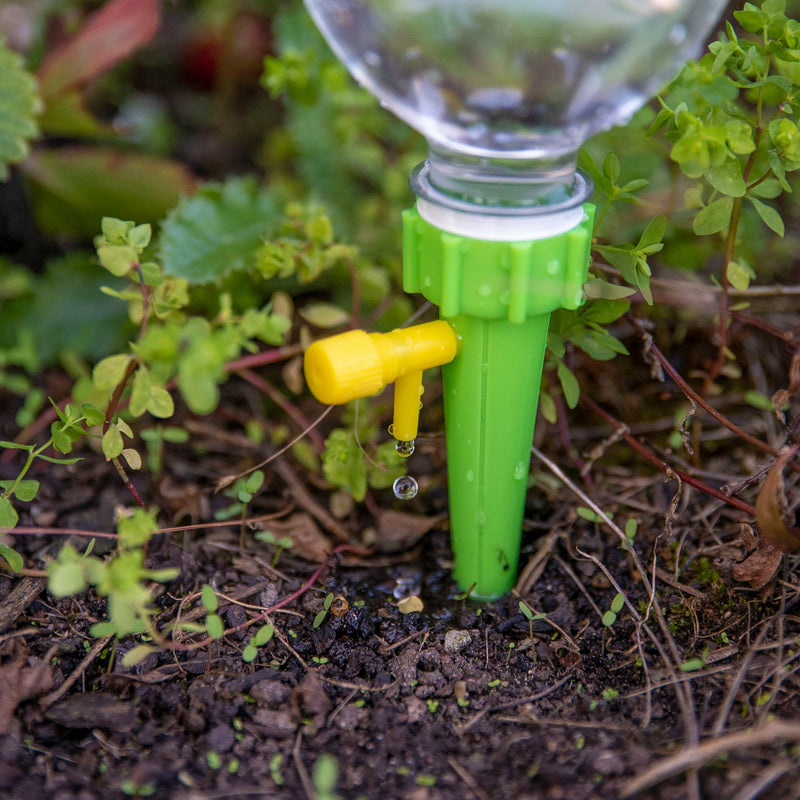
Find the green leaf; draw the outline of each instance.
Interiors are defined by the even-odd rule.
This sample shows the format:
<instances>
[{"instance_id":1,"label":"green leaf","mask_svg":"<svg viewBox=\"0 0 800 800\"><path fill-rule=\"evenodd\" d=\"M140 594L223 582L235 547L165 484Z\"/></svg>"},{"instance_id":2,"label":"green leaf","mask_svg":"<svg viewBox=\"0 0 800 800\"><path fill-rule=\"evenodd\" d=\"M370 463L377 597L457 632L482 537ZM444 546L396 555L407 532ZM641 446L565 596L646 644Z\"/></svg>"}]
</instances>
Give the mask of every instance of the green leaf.
<instances>
[{"instance_id":1,"label":"green leaf","mask_svg":"<svg viewBox=\"0 0 800 800\"><path fill-rule=\"evenodd\" d=\"M152 225L144 223L133 227L128 234L127 239L128 243L140 252L146 248L150 242L152 234Z\"/></svg>"},{"instance_id":2,"label":"green leaf","mask_svg":"<svg viewBox=\"0 0 800 800\"><path fill-rule=\"evenodd\" d=\"M602 618L602 622L603 626L607 627L611 627L615 623L617 619L617 614L612 611L607 611Z\"/></svg>"},{"instance_id":3,"label":"green leaf","mask_svg":"<svg viewBox=\"0 0 800 800\"><path fill-rule=\"evenodd\" d=\"M785 231L784 221L778 211L765 203L753 197L747 198L751 202L759 216L766 225L779 236L783 238Z\"/></svg>"},{"instance_id":4,"label":"green leaf","mask_svg":"<svg viewBox=\"0 0 800 800\"><path fill-rule=\"evenodd\" d=\"M165 388L151 383L150 390L150 396L147 405L147 410L152 416L163 419L171 417L174 412L174 402L169 392Z\"/></svg>"},{"instance_id":5,"label":"green leaf","mask_svg":"<svg viewBox=\"0 0 800 800\"><path fill-rule=\"evenodd\" d=\"M584 285L583 290L587 298L594 299L604 299L615 300L627 297L635 293L635 289L628 287L614 284L599 278L592 278Z\"/></svg>"},{"instance_id":6,"label":"green leaf","mask_svg":"<svg viewBox=\"0 0 800 800\"><path fill-rule=\"evenodd\" d=\"M89 403L85 403L81 405L81 413L90 427L101 425L105 419L105 415L103 411Z\"/></svg>"},{"instance_id":7,"label":"green leaf","mask_svg":"<svg viewBox=\"0 0 800 800\"><path fill-rule=\"evenodd\" d=\"M242 652L242 658L246 663L250 663L256 659L258 655L258 648L253 644L251 643L246 646Z\"/></svg>"},{"instance_id":8,"label":"green leaf","mask_svg":"<svg viewBox=\"0 0 800 800\"><path fill-rule=\"evenodd\" d=\"M620 612L624 606L625 602L625 598L622 593L618 593L614 597L610 606L610 610L616 614Z\"/></svg>"},{"instance_id":9,"label":"green leaf","mask_svg":"<svg viewBox=\"0 0 800 800\"><path fill-rule=\"evenodd\" d=\"M666 228L666 217L662 215L658 215L650 221L641 235L636 249L642 249L650 247L654 245L661 244Z\"/></svg>"},{"instance_id":10,"label":"green leaf","mask_svg":"<svg viewBox=\"0 0 800 800\"><path fill-rule=\"evenodd\" d=\"M86 582L80 557L73 550L68 560L61 561L63 555L59 554L59 560L50 562L47 566L48 580L48 591L54 596L58 598L79 594L86 588Z\"/></svg>"},{"instance_id":11,"label":"green leaf","mask_svg":"<svg viewBox=\"0 0 800 800\"><path fill-rule=\"evenodd\" d=\"M737 158L729 158L721 166L713 167L706 173L706 178L713 187L722 194L734 197L743 197L746 191L746 186L743 178L741 165Z\"/></svg>"},{"instance_id":12,"label":"green leaf","mask_svg":"<svg viewBox=\"0 0 800 800\"><path fill-rule=\"evenodd\" d=\"M109 272L117 277L124 277L138 261L138 254L133 247L126 245L105 245L97 248L97 252L100 262Z\"/></svg>"},{"instance_id":13,"label":"green leaf","mask_svg":"<svg viewBox=\"0 0 800 800\"><path fill-rule=\"evenodd\" d=\"M732 261L728 263L727 272L727 277L729 282L735 289L743 291L749 287L751 279L756 277L754 272L750 266L744 261Z\"/></svg>"},{"instance_id":14,"label":"green leaf","mask_svg":"<svg viewBox=\"0 0 800 800\"><path fill-rule=\"evenodd\" d=\"M24 563L22 556L9 546L0 544L0 558L4 559L15 573L19 573L23 569ZM3 526L1 517L2 513L0 510L0 527L14 527L12 526ZM2 498L0 498L0 506L2 503Z\"/></svg>"},{"instance_id":15,"label":"green leaf","mask_svg":"<svg viewBox=\"0 0 800 800\"><path fill-rule=\"evenodd\" d=\"M12 494L21 501L25 502L29 502L34 499L39 488L39 481L35 480L21 480L16 483ZM0 482L0 488L5 489L7 492L15 482L12 480L4 480Z\"/></svg>"},{"instance_id":16,"label":"green leaf","mask_svg":"<svg viewBox=\"0 0 800 800\"><path fill-rule=\"evenodd\" d=\"M145 413L150 399L151 385L150 373L146 367L142 365L136 371L132 384L129 405L129 411L134 417L138 417Z\"/></svg>"},{"instance_id":17,"label":"green leaf","mask_svg":"<svg viewBox=\"0 0 800 800\"><path fill-rule=\"evenodd\" d=\"M216 593L212 587L208 585L202 586L201 595L201 601L204 607L208 612L213 613L217 611L218 605L218 601Z\"/></svg>"},{"instance_id":18,"label":"green leaf","mask_svg":"<svg viewBox=\"0 0 800 800\"><path fill-rule=\"evenodd\" d=\"M119 244L126 243L128 232L132 228L133 223L129 221L125 221L112 217L103 217L101 221L101 231L104 238L111 244L115 243Z\"/></svg>"},{"instance_id":19,"label":"green leaf","mask_svg":"<svg viewBox=\"0 0 800 800\"><path fill-rule=\"evenodd\" d=\"M24 69L22 58L16 53L8 49L0 38L0 181L6 180L9 173L8 165L19 163L27 157L29 150L29 141L38 135L38 130L35 117L41 106L34 77Z\"/></svg>"},{"instance_id":20,"label":"green leaf","mask_svg":"<svg viewBox=\"0 0 800 800\"><path fill-rule=\"evenodd\" d=\"M221 617L214 613L206 615L206 629L210 638L215 639L221 639L224 633L224 626Z\"/></svg>"},{"instance_id":21,"label":"green leaf","mask_svg":"<svg viewBox=\"0 0 800 800\"><path fill-rule=\"evenodd\" d=\"M112 423L102 438L102 450L107 460L110 460L119 457L124 447L122 436L117 425Z\"/></svg>"},{"instance_id":22,"label":"green leaf","mask_svg":"<svg viewBox=\"0 0 800 800\"><path fill-rule=\"evenodd\" d=\"M132 667L137 665L147 657L151 653L159 652L159 648L145 644L140 644L127 651L120 662L127 667Z\"/></svg>"},{"instance_id":23,"label":"green leaf","mask_svg":"<svg viewBox=\"0 0 800 800\"><path fill-rule=\"evenodd\" d=\"M255 252L262 243L262 238L274 228L279 215L272 197L252 179L235 177L229 179L223 184L211 183L202 187L190 198L184 200L171 212L163 223L160 245L160 257L165 274L183 278L193 283L205 283L220 280L231 272L244 270L252 266Z\"/></svg>"},{"instance_id":24,"label":"green leaf","mask_svg":"<svg viewBox=\"0 0 800 800\"><path fill-rule=\"evenodd\" d=\"M539 399L539 409L544 419L551 424L555 424L557 421L557 409L553 398L548 392L542 392Z\"/></svg>"},{"instance_id":25,"label":"green leaf","mask_svg":"<svg viewBox=\"0 0 800 800\"><path fill-rule=\"evenodd\" d=\"M258 629L251 640L256 646L262 646L270 641L274 634L274 626L271 624L265 624Z\"/></svg>"},{"instance_id":26,"label":"green leaf","mask_svg":"<svg viewBox=\"0 0 800 800\"><path fill-rule=\"evenodd\" d=\"M327 329L339 327L347 323L350 318L349 313L343 309L335 305L328 303L320 302L310 304L299 310L298 313L305 321L318 328Z\"/></svg>"},{"instance_id":27,"label":"green leaf","mask_svg":"<svg viewBox=\"0 0 800 800\"><path fill-rule=\"evenodd\" d=\"M709 235L723 231L729 226L733 204L733 198L728 196L719 198L711 203L699 212L695 218L693 224L693 230L698 235Z\"/></svg>"},{"instance_id":28,"label":"green leaf","mask_svg":"<svg viewBox=\"0 0 800 800\"><path fill-rule=\"evenodd\" d=\"M94 385L99 389L108 391L115 389L123 378L125 374L131 359L130 355L119 354L102 359L94 368L92 375Z\"/></svg>"},{"instance_id":29,"label":"green leaf","mask_svg":"<svg viewBox=\"0 0 800 800\"><path fill-rule=\"evenodd\" d=\"M573 373L560 361L557 370L558 376L568 407L572 409L576 407L580 396L580 387L578 382Z\"/></svg>"},{"instance_id":30,"label":"green leaf","mask_svg":"<svg viewBox=\"0 0 800 800\"><path fill-rule=\"evenodd\" d=\"M188 196L194 189L195 181L188 169L176 162L150 155L123 151L117 148L73 145L64 147L35 150L22 165L32 200L31 204L40 227L48 234L90 237L96 233L97 222L103 215L155 223L174 208L182 196Z\"/></svg>"}]
</instances>

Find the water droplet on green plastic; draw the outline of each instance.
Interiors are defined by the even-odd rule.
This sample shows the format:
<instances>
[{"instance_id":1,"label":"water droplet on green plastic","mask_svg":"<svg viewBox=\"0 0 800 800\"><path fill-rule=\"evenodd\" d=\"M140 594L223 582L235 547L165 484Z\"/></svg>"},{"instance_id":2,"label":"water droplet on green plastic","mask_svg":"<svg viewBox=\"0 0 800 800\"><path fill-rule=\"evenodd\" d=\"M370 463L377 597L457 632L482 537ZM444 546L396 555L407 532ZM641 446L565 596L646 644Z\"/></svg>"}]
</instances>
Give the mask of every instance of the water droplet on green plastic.
<instances>
[{"instance_id":1,"label":"water droplet on green plastic","mask_svg":"<svg viewBox=\"0 0 800 800\"><path fill-rule=\"evenodd\" d=\"M484 510L479 510L476 516L477 525L481 526L485 525L486 521L486 514Z\"/></svg>"},{"instance_id":2,"label":"water droplet on green plastic","mask_svg":"<svg viewBox=\"0 0 800 800\"><path fill-rule=\"evenodd\" d=\"M521 462L517 464L514 474L514 477L516 480L520 480L524 478L526 474L525 465Z\"/></svg>"},{"instance_id":3,"label":"water droplet on green plastic","mask_svg":"<svg viewBox=\"0 0 800 800\"><path fill-rule=\"evenodd\" d=\"M554 275L558 272L560 268L560 263L556 258L548 262L547 271L549 275Z\"/></svg>"},{"instance_id":4,"label":"water droplet on green plastic","mask_svg":"<svg viewBox=\"0 0 800 800\"><path fill-rule=\"evenodd\" d=\"M415 451L415 440L397 440L395 443L395 450L401 457L406 458L410 457Z\"/></svg>"},{"instance_id":5,"label":"water droplet on green plastic","mask_svg":"<svg viewBox=\"0 0 800 800\"><path fill-rule=\"evenodd\" d=\"M484 284L479 287L478 292L482 297L488 297L491 293L491 286L487 284Z\"/></svg>"},{"instance_id":6,"label":"water droplet on green plastic","mask_svg":"<svg viewBox=\"0 0 800 800\"><path fill-rule=\"evenodd\" d=\"M393 488L394 495L399 499L404 500L409 500L414 498L418 492L418 485L416 480L410 476L401 476L394 481Z\"/></svg>"},{"instance_id":7,"label":"water droplet on green plastic","mask_svg":"<svg viewBox=\"0 0 800 800\"><path fill-rule=\"evenodd\" d=\"M474 480L474 474L472 470L469 470L466 474L466 478L467 482L473 482Z\"/></svg>"}]
</instances>

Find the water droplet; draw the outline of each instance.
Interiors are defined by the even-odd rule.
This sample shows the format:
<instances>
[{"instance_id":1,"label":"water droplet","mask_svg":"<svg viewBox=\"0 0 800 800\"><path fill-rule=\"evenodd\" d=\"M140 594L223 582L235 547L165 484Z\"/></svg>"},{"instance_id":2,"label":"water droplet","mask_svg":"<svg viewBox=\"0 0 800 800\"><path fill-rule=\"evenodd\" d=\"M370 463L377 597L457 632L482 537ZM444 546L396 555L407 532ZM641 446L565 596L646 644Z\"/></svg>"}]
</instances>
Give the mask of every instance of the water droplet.
<instances>
[{"instance_id":1,"label":"water droplet","mask_svg":"<svg viewBox=\"0 0 800 800\"><path fill-rule=\"evenodd\" d=\"M516 480L520 480L524 478L526 474L525 465L521 462L517 464L514 474L514 477Z\"/></svg>"},{"instance_id":2,"label":"water droplet","mask_svg":"<svg viewBox=\"0 0 800 800\"><path fill-rule=\"evenodd\" d=\"M394 481L393 486L394 495L399 499L404 500L409 500L414 498L418 492L418 485L416 480L410 476L401 476Z\"/></svg>"},{"instance_id":3,"label":"water droplet","mask_svg":"<svg viewBox=\"0 0 800 800\"><path fill-rule=\"evenodd\" d=\"M397 440L395 443L395 450L401 457L406 458L410 457L415 451L415 440Z\"/></svg>"},{"instance_id":4,"label":"water droplet","mask_svg":"<svg viewBox=\"0 0 800 800\"><path fill-rule=\"evenodd\" d=\"M484 510L479 510L476 516L476 520L479 527L485 526L487 518Z\"/></svg>"},{"instance_id":5,"label":"water droplet","mask_svg":"<svg viewBox=\"0 0 800 800\"><path fill-rule=\"evenodd\" d=\"M432 283L432 281L430 277L426 276L423 280L423 285L426 287L430 287Z\"/></svg>"},{"instance_id":6,"label":"water droplet","mask_svg":"<svg viewBox=\"0 0 800 800\"><path fill-rule=\"evenodd\" d=\"M466 475L465 477L466 477L467 482L473 482L474 480L474 474L472 470L469 470Z\"/></svg>"},{"instance_id":7,"label":"water droplet","mask_svg":"<svg viewBox=\"0 0 800 800\"><path fill-rule=\"evenodd\" d=\"M482 297L488 297L491 293L491 286L487 284L484 284L479 287L478 292Z\"/></svg>"},{"instance_id":8,"label":"water droplet","mask_svg":"<svg viewBox=\"0 0 800 800\"><path fill-rule=\"evenodd\" d=\"M548 274L553 275L559 272L560 268L560 263L558 259L553 259L548 262L547 269Z\"/></svg>"}]
</instances>

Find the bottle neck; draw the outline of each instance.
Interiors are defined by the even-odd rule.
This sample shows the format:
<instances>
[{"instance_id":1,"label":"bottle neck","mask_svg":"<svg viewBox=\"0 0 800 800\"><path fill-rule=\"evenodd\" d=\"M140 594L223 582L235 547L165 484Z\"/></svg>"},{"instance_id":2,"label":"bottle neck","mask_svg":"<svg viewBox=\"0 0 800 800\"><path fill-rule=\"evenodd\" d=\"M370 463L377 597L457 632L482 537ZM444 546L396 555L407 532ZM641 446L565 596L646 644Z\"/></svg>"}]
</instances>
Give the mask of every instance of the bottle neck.
<instances>
[{"instance_id":1,"label":"bottle neck","mask_svg":"<svg viewBox=\"0 0 800 800\"><path fill-rule=\"evenodd\" d=\"M466 155L431 143L428 159L412 171L410 183L418 198L417 206L421 215L434 226L463 236L500 241L516 241L546 238L573 229L583 218L583 204L590 196L593 188L590 180L575 169L575 152L549 160L542 159L484 158Z\"/></svg>"}]
</instances>

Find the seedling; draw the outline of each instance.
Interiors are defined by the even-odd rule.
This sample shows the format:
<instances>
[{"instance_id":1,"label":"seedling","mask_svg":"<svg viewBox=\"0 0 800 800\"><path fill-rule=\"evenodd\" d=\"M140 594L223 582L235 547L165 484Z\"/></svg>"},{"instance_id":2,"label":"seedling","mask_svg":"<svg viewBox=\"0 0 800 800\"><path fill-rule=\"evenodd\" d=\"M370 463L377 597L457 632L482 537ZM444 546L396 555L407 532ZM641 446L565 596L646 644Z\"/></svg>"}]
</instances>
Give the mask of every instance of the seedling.
<instances>
[{"instance_id":1,"label":"seedling","mask_svg":"<svg viewBox=\"0 0 800 800\"><path fill-rule=\"evenodd\" d=\"M315 617L312 625L315 630L323 624L329 613L334 600L334 596L333 593L328 593L323 602L323 608Z\"/></svg>"},{"instance_id":2,"label":"seedling","mask_svg":"<svg viewBox=\"0 0 800 800\"><path fill-rule=\"evenodd\" d=\"M268 543L274 546L274 551L271 563L272 567L276 567L283 552L293 547L293 540L288 536L282 536L278 537L271 531L259 531L254 534L256 540Z\"/></svg>"},{"instance_id":3,"label":"seedling","mask_svg":"<svg viewBox=\"0 0 800 800\"><path fill-rule=\"evenodd\" d=\"M263 646L269 642L274 634L274 626L271 624L265 624L259 628L249 641L242 653L242 659L248 663L252 662L258 656L258 648Z\"/></svg>"},{"instance_id":4,"label":"seedling","mask_svg":"<svg viewBox=\"0 0 800 800\"><path fill-rule=\"evenodd\" d=\"M224 626L221 617L217 614L218 602L216 594L211 586L205 585L201 591L201 601L208 613L206 616L205 623L206 630L210 638L215 639L221 639L224 632Z\"/></svg>"},{"instance_id":5,"label":"seedling","mask_svg":"<svg viewBox=\"0 0 800 800\"><path fill-rule=\"evenodd\" d=\"M317 760L313 766L311 776L313 785L316 792L317 800L340 800L340 797L335 792L336 785L338 780L339 766L334 755L323 753Z\"/></svg>"},{"instance_id":6,"label":"seedling","mask_svg":"<svg viewBox=\"0 0 800 800\"><path fill-rule=\"evenodd\" d=\"M611 627L616 621L619 613L625 605L625 596L621 593L617 593L613 599L609 610L602 616L602 624L606 627Z\"/></svg>"},{"instance_id":7,"label":"seedling","mask_svg":"<svg viewBox=\"0 0 800 800\"><path fill-rule=\"evenodd\" d=\"M535 613L524 601L520 600L519 605L520 612L525 616L529 623L529 635L531 648L534 648L533 626L533 622L546 618L546 613Z\"/></svg>"}]
</instances>

